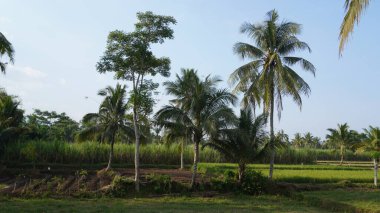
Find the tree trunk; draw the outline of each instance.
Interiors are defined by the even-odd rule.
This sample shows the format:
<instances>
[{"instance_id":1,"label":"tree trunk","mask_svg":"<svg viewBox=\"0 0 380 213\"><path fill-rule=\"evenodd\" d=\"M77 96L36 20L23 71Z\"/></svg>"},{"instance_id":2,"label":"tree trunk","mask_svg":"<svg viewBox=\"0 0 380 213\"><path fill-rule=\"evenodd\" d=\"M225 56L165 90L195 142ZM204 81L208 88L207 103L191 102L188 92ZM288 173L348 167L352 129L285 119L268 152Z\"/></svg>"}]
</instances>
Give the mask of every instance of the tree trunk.
<instances>
[{"instance_id":1,"label":"tree trunk","mask_svg":"<svg viewBox=\"0 0 380 213\"><path fill-rule=\"evenodd\" d=\"M377 182L378 170L378 166L377 159L375 158L373 159L374 169L374 184L376 188L377 186Z\"/></svg>"},{"instance_id":2,"label":"tree trunk","mask_svg":"<svg viewBox=\"0 0 380 213\"><path fill-rule=\"evenodd\" d=\"M272 93L270 111L270 147L271 151L270 160L269 177L269 178L271 181L273 177L274 163L275 158L274 139L275 139L274 136L274 90L272 87Z\"/></svg>"},{"instance_id":3,"label":"tree trunk","mask_svg":"<svg viewBox=\"0 0 380 213\"><path fill-rule=\"evenodd\" d=\"M140 168L139 170L140 164L139 152L140 144L140 137L138 125L138 118L136 106L134 106L133 111L133 120L135 136L135 175L135 188L136 192L139 192L140 173Z\"/></svg>"},{"instance_id":4,"label":"tree trunk","mask_svg":"<svg viewBox=\"0 0 380 213\"><path fill-rule=\"evenodd\" d=\"M239 163L238 174L238 180L240 186L242 184L245 171L245 163Z\"/></svg>"},{"instance_id":5,"label":"tree trunk","mask_svg":"<svg viewBox=\"0 0 380 213\"><path fill-rule=\"evenodd\" d=\"M193 172L191 182L191 188L194 188L196 182L197 168L199 160L199 142L197 139L194 144L194 157L193 168Z\"/></svg>"},{"instance_id":6,"label":"tree trunk","mask_svg":"<svg viewBox=\"0 0 380 213\"><path fill-rule=\"evenodd\" d=\"M344 164L343 163L344 159L344 154L343 149L344 151L344 147L342 144L340 147L340 156L341 154L340 158L341 156L340 165Z\"/></svg>"},{"instance_id":7,"label":"tree trunk","mask_svg":"<svg viewBox=\"0 0 380 213\"><path fill-rule=\"evenodd\" d=\"M106 170L107 172L110 168L111 170L111 165L113 157L114 145L114 140L112 137L110 151L109 155L109 159L108 164Z\"/></svg>"},{"instance_id":8,"label":"tree trunk","mask_svg":"<svg viewBox=\"0 0 380 213\"><path fill-rule=\"evenodd\" d=\"M180 169L183 170L184 168L184 140L182 140L181 147L181 154L180 159L181 157L180 161L181 165Z\"/></svg>"}]
</instances>

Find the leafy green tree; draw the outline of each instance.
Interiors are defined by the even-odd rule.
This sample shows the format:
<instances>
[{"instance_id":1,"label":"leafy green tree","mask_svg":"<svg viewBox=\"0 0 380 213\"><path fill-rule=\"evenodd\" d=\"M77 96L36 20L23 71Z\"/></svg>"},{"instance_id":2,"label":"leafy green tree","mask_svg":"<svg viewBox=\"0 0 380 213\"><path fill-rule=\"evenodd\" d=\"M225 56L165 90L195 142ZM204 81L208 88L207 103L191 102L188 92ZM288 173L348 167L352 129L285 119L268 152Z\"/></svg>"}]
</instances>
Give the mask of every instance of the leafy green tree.
<instances>
[{"instance_id":1,"label":"leafy green tree","mask_svg":"<svg viewBox=\"0 0 380 213\"><path fill-rule=\"evenodd\" d=\"M20 107L20 103L16 97L8 95L4 90L0 90L0 154L6 143L13 142L19 138L22 135L28 132L28 129L22 126L22 124L24 111Z\"/></svg>"},{"instance_id":2,"label":"leafy green tree","mask_svg":"<svg viewBox=\"0 0 380 213\"><path fill-rule=\"evenodd\" d=\"M4 55L8 57L10 63L14 63L14 52L15 52L12 44L8 41L4 35L0 32L0 60ZM6 72L6 67L8 63L9 62L6 62L0 61L0 70L4 75Z\"/></svg>"},{"instance_id":3,"label":"leafy green tree","mask_svg":"<svg viewBox=\"0 0 380 213\"><path fill-rule=\"evenodd\" d=\"M220 152L227 159L234 163L238 163L238 177L239 183L242 183L246 168L246 165L260 159L267 154L268 142L267 144L265 139L266 131L265 133L266 118L264 114L254 118L251 110L241 110L238 125L233 128L224 128L217 131L208 142L205 143L203 147L208 146Z\"/></svg>"},{"instance_id":4,"label":"leafy green tree","mask_svg":"<svg viewBox=\"0 0 380 213\"><path fill-rule=\"evenodd\" d=\"M378 166L378 160L380 156L380 128L378 127L374 127L370 126L368 129L364 129L365 135L366 136L362 142L356 145L357 151L358 152L370 152L372 155L374 167L374 185L377 186Z\"/></svg>"},{"instance_id":5,"label":"leafy green tree","mask_svg":"<svg viewBox=\"0 0 380 213\"><path fill-rule=\"evenodd\" d=\"M345 0L345 9L346 13L340 28L340 32L339 36L340 40L339 49L339 54L341 55L348 40L350 34L353 32L355 23L359 24L361 14L362 14L365 9L369 4L370 0Z\"/></svg>"},{"instance_id":6,"label":"leafy green tree","mask_svg":"<svg viewBox=\"0 0 380 213\"><path fill-rule=\"evenodd\" d=\"M337 129L333 129L331 128L327 129L330 133L326 135L327 143L328 143L333 147L340 150L340 155L341 159L340 161L340 165L342 165L344 160L344 156L347 148L350 148L353 144L355 137L355 131L349 129L349 127L347 123L343 123L345 124L338 124L338 128Z\"/></svg>"},{"instance_id":7,"label":"leafy green tree","mask_svg":"<svg viewBox=\"0 0 380 213\"><path fill-rule=\"evenodd\" d=\"M193 188L196 180L197 169L199 158L199 146L202 140L204 140L206 136L210 136L218 130L218 129L228 125L236 119L231 108L228 105L236 101L236 97L230 93L225 89L217 89L216 84L222 80L208 76L203 81L199 78L196 71L192 69L183 70L183 68L181 77L177 73L175 81L165 83L167 94L175 96L175 99L171 100L172 105L166 105L156 113L155 118L158 124L167 128L181 127L191 132L191 137L194 144L194 156L193 171L191 184Z\"/></svg>"},{"instance_id":8,"label":"leafy green tree","mask_svg":"<svg viewBox=\"0 0 380 213\"><path fill-rule=\"evenodd\" d=\"M140 160L139 153L140 141L139 118L138 113L141 108L139 98L145 85L149 84L146 78L152 76L159 74L165 77L169 76L170 64L169 58L163 57L157 58L151 50L151 44L162 44L164 40L173 38L173 31L169 26L175 24L176 20L170 16L164 16L156 15L151 12L145 12L143 13L137 13L137 17L138 21L135 25L135 31L128 33L117 30L109 33L106 50L97 65L97 69L99 73L111 72L115 72L115 78L126 80L132 82L133 102L133 120L136 144L135 151L135 185L136 191L139 191L140 173Z\"/></svg>"},{"instance_id":9,"label":"leafy green tree","mask_svg":"<svg viewBox=\"0 0 380 213\"><path fill-rule=\"evenodd\" d=\"M79 139L82 140L87 139L87 138L100 133L101 141L108 141L111 145L108 164L106 170L109 170L111 167L113 156L114 145L116 136L118 135L126 137L134 137L134 131L131 123L126 122L125 115L127 110L126 97L126 87L121 85L117 84L115 88L107 87L99 91L97 94L105 98L104 99L99 108L99 113L89 113L84 116L83 121L87 123L91 123L92 125L82 130L79 134Z\"/></svg>"},{"instance_id":10,"label":"leafy green tree","mask_svg":"<svg viewBox=\"0 0 380 213\"><path fill-rule=\"evenodd\" d=\"M271 155L269 177L271 179L273 175L274 162L275 156L274 141L275 137L273 120L276 106L279 119L283 108L282 101L285 96L291 96L298 106L302 106L301 94L309 95L310 91L309 85L290 67L293 65L300 65L301 68L315 75L315 68L312 63L303 58L290 55L299 50L306 50L311 51L307 43L301 41L296 37L301 31L301 26L296 23L283 21L279 23L279 14L274 10L267 12L267 18L263 23L257 24L246 23L242 25L241 32L246 34L255 41L255 45L240 42L235 44L234 49L235 54L239 55L243 59L248 59L251 61L240 67L233 72L230 77L230 83L236 85L234 92L244 92L243 104L246 108L250 105L254 108L262 103L264 112L269 114L270 134L270 138L273 150Z\"/></svg>"},{"instance_id":11,"label":"leafy green tree","mask_svg":"<svg viewBox=\"0 0 380 213\"><path fill-rule=\"evenodd\" d=\"M74 141L74 137L76 133L79 129L79 123L72 119L64 113L58 113L54 111L42 111L36 108L33 113L27 116L26 121L26 126L31 129L31 133L29 135L29 139L38 139L58 141L58 140L63 141L72 142Z\"/></svg>"}]
</instances>

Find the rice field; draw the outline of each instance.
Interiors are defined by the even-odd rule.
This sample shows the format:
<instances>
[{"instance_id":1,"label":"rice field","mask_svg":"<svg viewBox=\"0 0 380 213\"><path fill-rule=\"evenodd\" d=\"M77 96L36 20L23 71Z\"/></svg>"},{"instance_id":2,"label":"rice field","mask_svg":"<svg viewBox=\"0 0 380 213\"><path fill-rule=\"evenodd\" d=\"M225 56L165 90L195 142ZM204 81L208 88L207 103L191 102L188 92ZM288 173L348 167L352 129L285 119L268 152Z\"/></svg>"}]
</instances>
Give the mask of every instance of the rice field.
<instances>
[{"instance_id":1,"label":"rice field","mask_svg":"<svg viewBox=\"0 0 380 213\"><path fill-rule=\"evenodd\" d=\"M274 180L279 182L300 183L337 183L341 181L349 181L353 183L373 183L373 171L369 164L365 167L361 166L357 166L351 162L351 165L338 166L336 165L275 165L274 176ZM198 169L203 173L210 174L214 174L223 173L227 170L237 171L237 164L222 163L224 164L201 163ZM269 165L265 164L250 164L247 168L262 172L264 175L268 175L268 171Z\"/></svg>"}]
</instances>

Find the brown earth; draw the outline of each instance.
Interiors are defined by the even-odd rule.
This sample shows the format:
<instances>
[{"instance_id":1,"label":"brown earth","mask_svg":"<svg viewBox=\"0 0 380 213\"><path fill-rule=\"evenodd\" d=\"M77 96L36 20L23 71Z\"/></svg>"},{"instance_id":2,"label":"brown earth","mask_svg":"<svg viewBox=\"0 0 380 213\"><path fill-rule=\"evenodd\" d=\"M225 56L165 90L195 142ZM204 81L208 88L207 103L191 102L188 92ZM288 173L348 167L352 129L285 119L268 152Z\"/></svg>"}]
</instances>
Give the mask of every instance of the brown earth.
<instances>
[{"instance_id":1,"label":"brown earth","mask_svg":"<svg viewBox=\"0 0 380 213\"><path fill-rule=\"evenodd\" d=\"M0 195L18 196L51 195L71 195L83 192L94 193L101 193L110 188L113 178L118 175L132 179L134 178L134 169L130 168L124 169L117 168L107 172L103 170L82 170L60 169L51 170L23 169L16 168L18 169L4 169L0 171ZM188 170L170 169L145 168L140 170L141 174L141 181L144 185L146 181L146 177L153 174L158 175L166 175L170 176L171 180L177 182L184 184L190 184L192 173ZM198 174L197 182L209 181L209 177L202 176L201 178Z\"/></svg>"}]
</instances>

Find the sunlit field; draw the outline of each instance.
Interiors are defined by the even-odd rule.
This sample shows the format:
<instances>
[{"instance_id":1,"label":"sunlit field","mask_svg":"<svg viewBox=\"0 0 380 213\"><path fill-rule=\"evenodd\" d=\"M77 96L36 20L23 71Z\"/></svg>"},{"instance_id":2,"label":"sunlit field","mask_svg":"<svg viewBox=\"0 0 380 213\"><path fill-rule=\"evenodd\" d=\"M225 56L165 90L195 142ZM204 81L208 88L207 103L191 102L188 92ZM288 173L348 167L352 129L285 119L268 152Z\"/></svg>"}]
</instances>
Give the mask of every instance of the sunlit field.
<instances>
[{"instance_id":1,"label":"sunlit field","mask_svg":"<svg viewBox=\"0 0 380 213\"><path fill-rule=\"evenodd\" d=\"M380 212L380 186L378 179L380 157L379 80L379 14L380 2L367 0L323 1L288 0L222 1L149 1L145 0L105 1L40 1L36 0L20 1L2 0L0 18L0 213L38 212L219 212L286 212L290 213L325 212Z\"/></svg>"}]
</instances>

